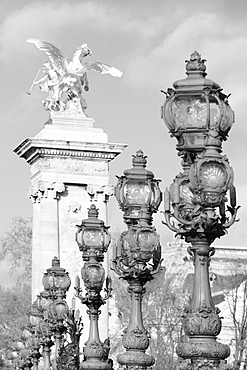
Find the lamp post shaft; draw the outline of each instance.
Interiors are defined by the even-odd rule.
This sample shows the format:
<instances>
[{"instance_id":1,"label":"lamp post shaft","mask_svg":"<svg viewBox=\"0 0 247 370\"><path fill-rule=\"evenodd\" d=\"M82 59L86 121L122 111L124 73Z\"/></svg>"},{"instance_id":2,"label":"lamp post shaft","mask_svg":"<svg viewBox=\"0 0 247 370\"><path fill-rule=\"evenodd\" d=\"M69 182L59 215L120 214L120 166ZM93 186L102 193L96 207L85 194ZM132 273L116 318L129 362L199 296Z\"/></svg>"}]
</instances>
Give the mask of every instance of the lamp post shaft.
<instances>
[{"instance_id":1,"label":"lamp post shaft","mask_svg":"<svg viewBox=\"0 0 247 370\"><path fill-rule=\"evenodd\" d=\"M143 324L142 309L142 296L146 289L137 281L133 282L130 282L130 286L128 287L128 291L131 295L131 307L128 327L125 331L122 343L127 352L118 355L117 359L120 364L128 367L132 364L144 368L148 367L153 365L155 361L153 356L151 356L145 353L149 346L149 337L148 333Z\"/></svg>"},{"instance_id":2,"label":"lamp post shaft","mask_svg":"<svg viewBox=\"0 0 247 370\"><path fill-rule=\"evenodd\" d=\"M145 290L141 285L140 283L136 282L135 283L130 285L128 289L131 295L131 305L130 318L129 325L127 331L127 333L132 331L133 330L137 327L138 327L144 332L143 318L142 311L142 296Z\"/></svg>"},{"instance_id":3,"label":"lamp post shaft","mask_svg":"<svg viewBox=\"0 0 247 370\"><path fill-rule=\"evenodd\" d=\"M191 307L192 311L197 310L204 305L214 310L214 304L212 299L210 283L209 282L209 271L210 257L214 252L214 248L210 246L207 240L197 240L192 242L192 247L190 247L190 251L193 253L194 257L193 256L194 262L194 282L193 293L191 303Z\"/></svg>"},{"instance_id":4,"label":"lamp post shaft","mask_svg":"<svg viewBox=\"0 0 247 370\"><path fill-rule=\"evenodd\" d=\"M89 337L87 343L90 343L95 342L101 344L99 333L98 321L100 312L96 309L93 307L92 306L88 312L90 323L89 333Z\"/></svg>"},{"instance_id":5,"label":"lamp post shaft","mask_svg":"<svg viewBox=\"0 0 247 370\"><path fill-rule=\"evenodd\" d=\"M50 338L46 338L47 342L43 344L43 353L44 365L43 370L50 370L51 368L51 361L50 357L51 351L51 347Z\"/></svg>"},{"instance_id":6,"label":"lamp post shaft","mask_svg":"<svg viewBox=\"0 0 247 370\"><path fill-rule=\"evenodd\" d=\"M55 335L55 358L58 358L59 356L59 351L62 345L63 341L63 334L58 332Z\"/></svg>"}]
</instances>

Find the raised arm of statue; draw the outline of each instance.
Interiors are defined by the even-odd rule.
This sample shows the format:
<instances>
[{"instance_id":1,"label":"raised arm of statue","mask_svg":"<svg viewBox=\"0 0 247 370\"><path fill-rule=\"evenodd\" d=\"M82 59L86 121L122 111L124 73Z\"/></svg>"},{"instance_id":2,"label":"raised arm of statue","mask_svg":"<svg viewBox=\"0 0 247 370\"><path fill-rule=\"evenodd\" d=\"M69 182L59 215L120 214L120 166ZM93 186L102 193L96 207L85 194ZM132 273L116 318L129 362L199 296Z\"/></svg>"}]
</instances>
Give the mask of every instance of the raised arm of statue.
<instances>
[{"instance_id":1,"label":"raised arm of statue","mask_svg":"<svg viewBox=\"0 0 247 370\"><path fill-rule=\"evenodd\" d=\"M41 78L41 79L33 81L33 84L36 85L42 82L47 79L47 75L46 75Z\"/></svg>"}]
</instances>

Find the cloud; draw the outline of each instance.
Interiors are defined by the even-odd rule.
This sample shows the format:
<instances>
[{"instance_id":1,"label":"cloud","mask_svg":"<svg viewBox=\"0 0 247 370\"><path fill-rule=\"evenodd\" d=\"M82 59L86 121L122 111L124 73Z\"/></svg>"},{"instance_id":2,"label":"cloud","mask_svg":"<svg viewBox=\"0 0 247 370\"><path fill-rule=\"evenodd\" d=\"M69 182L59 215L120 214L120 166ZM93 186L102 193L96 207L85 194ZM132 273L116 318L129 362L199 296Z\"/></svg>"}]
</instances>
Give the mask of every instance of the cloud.
<instances>
[{"instance_id":1,"label":"cloud","mask_svg":"<svg viewBox=\"0 0 247 370\"><path fill-rule=\"evenodd\" d=\"M71 44L75 38L80 39L80 42L88 42L83 38L88 32L95 34L94 37L103 40L99 43L107 45L109 38L116 37L116 32L125 36L129 33L134 35L138 38L145 39L153 38L157 32L157 23L148 19L144 20L135 19L129 11L120 11L112 6L101 3L101 4L90 1L57 3L59 2L36 2L26 5L21 9L9 14L4 21L0 29L0 43L1 49L0 58L5 61L11 58L13 55L22 57L24 47L26 53L25 42L27 37L40 38L55 43L56 39L61 39L61 34L64 34L67 44ZM162 27L160 22L159 27Z\"/></svg>"},{"instance_id":2,"label":"cloud","mask_svg":"<svg viewBox=\"0 0 247 370\"><path fill-rule=\"evenodd\" d=\"M218 14L198 12L184 18L183 21L167 34L163 34L163 40L157 44L151 45L149 53L139 53L126 65L126 84L130 84L137 88L158 85L166 82L170 85L174 80L185 77L183 73L185 70L184 59L188 59L190 55L194 50L198 50L207 61L207 65L210 72L209 79L213 74L218 79L232 86L242 85L247 55L247 43L246 28L245 24L231 24L229 21L226 25L226 20ZM238 66L236 71L236 65Z\"/></svg>"},{"instance_id":3,"label":"cloud","mask_svg":"<svg viewBox=\"0 0 247 370\"><path fill-rule=\"evenodd\" d=\"M9 132L13 140L17 132L20 138L30 135L39 128L40 123L45 121L40 112L45 115L41 102L42 98L38 89L33 92L31 100L24 94L46 56L25 41L29 37L39 38L50 42L61 48L68 56L72 56L75 49L81 42L87 42L93 50L96 59L111 63L124 72L123 78L118 82L121 86L119 97L107 89L103 97L99 94L101 107L96 102L95 109L100 118L99 125L105 125L104 116L110 130L111 125L117 128L116 136L127 138L130 148L139 148L140 142L153 162L154 172L162 173L163 184L170 183L177 172L173 163L177 160L174 148L175 139L170 140L158 117L158 106L163 98L158 90L169 88L176 79L185 78L185 61L196 48L206 60L208 77L219 83L227 94L231 92L230 102L236 113L237 122L230 135L229 143L224 144L224 151L229 157L236 174L236 185L239 190L239 203L246 206L245 196L246 178L244 171L245 166L247 125L245 125L246 85L245 71L246 67L247 38L245 12L231 18L230 0L200 2L179 0L156 0L155 4L147 0L132 1L130 7L128 2L83 0L61 1L28 1L27 6L18 5L19 9L8 13L0 27L0 61L5 72L0 76L6 82L2 84L4 93L1 101L2 107L3 122L10 123ZM245 244L244 228L238 233L239 224L230 230L231 243ZM240 209L241 226L247 218L244 207ZM105 105L110 108L103 107L107 96L112 96ZM123 169L126 155L122 154ZM89 93L93 95L98 86L95 81L96 88ZM115 114L117 123L110 120ZM224 3L228 3L227 11L224 10ZM111 114L103 113L111 109ZM155 126L158 120L160 129ZM7 148L2 154L6 156ZM121 97L121 104L117 104Z\"/></svg>"}]
</instances>

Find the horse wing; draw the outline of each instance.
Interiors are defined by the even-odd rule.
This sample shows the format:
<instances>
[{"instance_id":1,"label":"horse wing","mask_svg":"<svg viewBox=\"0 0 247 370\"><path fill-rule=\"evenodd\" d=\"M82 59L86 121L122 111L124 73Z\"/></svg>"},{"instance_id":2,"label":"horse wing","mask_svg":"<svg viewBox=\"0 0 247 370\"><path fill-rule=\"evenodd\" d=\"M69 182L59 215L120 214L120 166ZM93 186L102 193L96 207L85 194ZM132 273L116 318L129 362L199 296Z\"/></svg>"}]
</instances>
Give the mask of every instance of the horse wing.
<instances>
[{"instance_id":1,"label":"horse wing","mask_svg":"<svg viewBox=\"0 0 247 370\"><path fill-rule=\"evenodd\" d=\"M105 63L97 61L92 62L88 61L90 62L86 62L82 63L83 68L82 70L77 72L78 75L82 75L87 70L93 70L102 74L109 74L113 76L114 77L120 77L124 74L121 71Z\"/></svg>"},{"instance_id":2,"label":"horse wing","mask_svg":"<svg viewBox=\"0 0 247 370\"><path fill-rule=\"evenodd\" d=\"M48 55L49 58L55 70L61 75L63 75L68 69L68 64L67 59L62 51L58 48L52 44L38 39L36 39L30 38L26 40L27 42L35 44L35 45L39 50L44 51L46 55Z\"/></svg>"}]
</instances>

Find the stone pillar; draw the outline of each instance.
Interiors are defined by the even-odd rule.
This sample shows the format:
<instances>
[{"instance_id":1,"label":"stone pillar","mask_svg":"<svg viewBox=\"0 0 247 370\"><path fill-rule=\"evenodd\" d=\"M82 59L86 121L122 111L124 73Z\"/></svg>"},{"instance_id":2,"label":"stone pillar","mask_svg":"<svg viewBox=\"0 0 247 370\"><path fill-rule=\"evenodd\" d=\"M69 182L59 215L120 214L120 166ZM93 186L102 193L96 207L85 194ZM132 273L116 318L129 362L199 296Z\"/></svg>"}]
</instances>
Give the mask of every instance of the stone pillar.
<instances>
[{"instance_id":1,"label":"stone pillar","mask_svg":"<svg viewBox=\"0 0 247 370\"><path fill-rule=\"evenodd\" d=\"M82 265L81 255L75 240L76 225L81 223L82 219L87 218L88 209L93 201L99 210L99 218L104 220L107 225L107 202L112 193L113 188L109 184L109 162L122 152L126 145L108 143L107 135L101 129L93 127L93 118L67 115L52 112L50 119L35 137L24 140L14 151L18 155L29 163L31 167L31 185L29 189L29 196L33 203L33 239L32 262L32 291L33 301L42 289L42 275L51 264L52 257L57 256L60 260L61 266L69 272L72 282L72 286L67 296L68 302L71 306L75 276L80 273ZM103 307L100 322L105 324L99 330L103 340L108 336L108 316L107 307ZM83 334L88 335L87 315L85 315ZM78 307L81 311L85 310L82 306ZM104 266L107 272L109 266Z\"/></svg>"},{"instance_id":2,"label":"stone pillar","mask_svg":"<svg viewBox=\"0 0 247 370\"><path fill-rule=\"evenodd\" d=\"M32 301L34 301L41 290L40 289L41 279L40 277L47 268L50 267L50 263L46 263L52 260L56 255L60 260L60 246L59 223L59 211L58 207L61 193L65 192L65 187L63 183L52 183L41 181L39 181L29 188L29 196L33 203L33 237L32 260Z\"/></svg>"}]
</instances>

